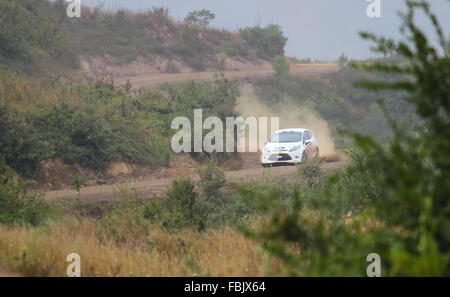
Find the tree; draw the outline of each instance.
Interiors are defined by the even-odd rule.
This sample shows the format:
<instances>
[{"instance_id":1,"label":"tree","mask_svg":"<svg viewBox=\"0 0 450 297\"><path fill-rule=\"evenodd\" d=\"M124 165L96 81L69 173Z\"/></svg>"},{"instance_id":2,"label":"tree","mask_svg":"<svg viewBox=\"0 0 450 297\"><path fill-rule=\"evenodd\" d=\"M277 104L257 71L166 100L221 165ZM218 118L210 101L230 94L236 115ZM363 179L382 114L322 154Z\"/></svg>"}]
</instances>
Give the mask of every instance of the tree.
<instances>
[{"instance_id":1,"label":"tree","mask_svg":"<svg viewBox=\"0 0 450 297\"><path fill-rule=\"evenodd\" d=\"M377 46L372 47L372 51L373 50L377 52L382 53L384 58L385 58L389 57L393 55L396 49L396 47L395 42L391 39L389 39L382 37L380 37L376 45Z\"/></svg>"},{"instance_id":2,"label":"tree","mask_svg":"<svg viewBox=\"0 0 450 297\"><path fill-rule=\"evenodd\" d=\"M256 49L256 53L259 58L266 59L272 59L279 55L284 55L284 48L286 44L288 39L284 36L280 26L273 24L263 28L259 27L259 26L240 29L240 34L243 39L248 43L250 47Z\"/></svg>"},{"instance_id":3,"label":"tree","mask_svg":"<svg viewBox=\"0 0 450 297\"><path fill-rule=\"evenodd\" d=\"M290 65L287 60L286 57L282 56L279 56L275 57L272 63L272 67L274 71L275 71L277 76L281 77L285 77L290 74L289 73L290 69Z\"/></svg>"},{"instance_id":4,"label":"tree","mask_svg":"<svg viewBox=\"0 0 450 297\"><path fill-rule=\"evenodd\" d=\"M215 19L215 14L211 12L208 10L202 9L204 10L188 12L190 13L185 17L185 22L189 24L193 24L198 25L203 27L207 27L210 23L211 21Z\"/></svg>"},{"instance_id":5,"label":"tree","mask_svg":"<svg viewBox=\"0 0 450 297\"><path fill-rule=\"evenodd\" d=\"M338 60L338 64L340 68L345 67L347 65L348 61L348 60L347 56L343 53L339 58Z\"/></svg>"}]
</instances>

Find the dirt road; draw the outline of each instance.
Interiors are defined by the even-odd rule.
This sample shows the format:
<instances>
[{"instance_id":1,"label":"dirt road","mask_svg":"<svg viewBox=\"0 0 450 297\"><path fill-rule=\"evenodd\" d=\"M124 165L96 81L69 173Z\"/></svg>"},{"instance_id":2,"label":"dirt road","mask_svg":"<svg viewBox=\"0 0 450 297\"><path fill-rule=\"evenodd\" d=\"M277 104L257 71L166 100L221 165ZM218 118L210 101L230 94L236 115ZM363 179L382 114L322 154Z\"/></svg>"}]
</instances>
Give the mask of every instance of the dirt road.
<instances>
[{"instance_id":1,"label":"dirt road","mask_svg":"<svg viewBox=\"0 0 450 297\"><path fill-rule=\"evenodd\" d=\"M172 180L178 176L174 176L162 178L152 178L142 181L123 183L119 183L111 185L90 186L81 189L79 194L75 190L64 190L52 191L45 193L45 198L50 201L59 198L77 198L80 193L80 199L84 202L115 201L113 200L122 199L119 194L127 189L132 191L136 190L139 198L145 200L155 197L163 197L170 186ZM234 183L238 184L252 180L259 181L264 177L274 180L282 178L291 177L296 173L298 167L292 166L284 166L268 168L261 168L259 162L255 161L256 154L251 160L247 160L242 170L230 170L225 172L226 179L228 183ZM324 162L322 166L323 170L335 170L344 164L344 161L337 161L335 162ZM182 175L188 178L195 182L199 180L199 177L195 170L191 170L189 174Z\"/></svg>"},{"instance_id":2,"label":"dirt road","mask_svg":"<svg viewBox=\"0 0 450 297\"><path fill-rule=\"evenodd\" d=\"M199 80L206 81L214 79L214 72L194 72L192 73L177 73L171 74L167 73L143 75L132 77L124 77L115 79L116 84L121 85L125 84L129 78L133 88L154 87L164 83L185 82L195 80ZM337 64L297 64L291 67L291 75L299 76L306 75L314 75L333 72L338 70ZM228 71L224 72L226 78L231 79L240 79L262 77L268 76L274 73L272 69L265 68L260 70L246 71Z\"/></svg>"}]
</instances>

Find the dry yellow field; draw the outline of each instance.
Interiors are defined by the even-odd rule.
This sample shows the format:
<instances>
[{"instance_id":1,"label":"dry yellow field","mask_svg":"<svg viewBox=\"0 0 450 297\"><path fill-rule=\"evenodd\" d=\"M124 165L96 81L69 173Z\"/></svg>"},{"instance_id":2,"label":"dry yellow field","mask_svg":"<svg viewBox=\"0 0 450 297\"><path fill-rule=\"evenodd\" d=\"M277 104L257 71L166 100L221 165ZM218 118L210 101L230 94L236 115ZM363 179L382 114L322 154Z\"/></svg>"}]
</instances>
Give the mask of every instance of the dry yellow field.
<instances>
[{"instance_id":1,"label":"dry yellow field","mask_svg":"<svg viewBox=\"0 0 450 297\"><path fill-rule=\"evenodd\" d=\"M69 253L77 252L81 258L81 276L242 276L261 276L281 273L281 265L278 260L268 256L257 243L247 239L239 233L231 229L211 230L201 233L188 230L175 233L168 233L159 229L143 230L136 226L135 234L124 230L128 237L122 241L100 240L98 230L93 221L88 219L78 220L74 218L63 223L52 223L48 227L32 228L10 228L0 225L0 266L25 276L66 276L67 265L66 258ZM120 229L128 226L119 226Z\"/></svg>"}]
</instances>

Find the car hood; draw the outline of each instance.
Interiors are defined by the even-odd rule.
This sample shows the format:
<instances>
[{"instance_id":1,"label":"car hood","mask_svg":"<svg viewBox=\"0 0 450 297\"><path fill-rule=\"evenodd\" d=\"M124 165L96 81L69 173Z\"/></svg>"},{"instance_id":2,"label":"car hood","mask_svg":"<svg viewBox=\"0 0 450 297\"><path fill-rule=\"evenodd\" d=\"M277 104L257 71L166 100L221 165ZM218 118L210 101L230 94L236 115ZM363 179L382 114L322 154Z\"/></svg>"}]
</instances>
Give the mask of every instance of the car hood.
<instances>
[{"instance_id":1,"label":"car hood","mask_svg":"<svg viewBox=\"0 0 450 297\"><path fill-rule=\"evenodd\" d=\"M295 146L301 145L301 142L291 142L287 143L268 143L265 145L265 149L270 150L270 152L277 151L288 151L294 147Z\"/></svg>"}]
</instances>

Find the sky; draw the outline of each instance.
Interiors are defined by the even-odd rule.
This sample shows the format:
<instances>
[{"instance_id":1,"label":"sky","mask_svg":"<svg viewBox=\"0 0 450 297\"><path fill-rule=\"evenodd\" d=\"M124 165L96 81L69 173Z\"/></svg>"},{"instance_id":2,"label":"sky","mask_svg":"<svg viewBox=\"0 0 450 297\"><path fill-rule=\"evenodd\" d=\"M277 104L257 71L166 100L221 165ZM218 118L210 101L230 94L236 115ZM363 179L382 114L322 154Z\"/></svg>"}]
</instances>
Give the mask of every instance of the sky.
<instances>
[{"instance_id":1,"label":"sky","mask_svg":"<svg viewBox=\"0 0 450 297\"><path fill-rule=\"evenodd\" d=\"M243 27L259 25L264 26L273 23L280 24L288 41L285 49L287 56L294 56L300 58L310 58L314 60L334 60L343 53L353 59L362 59L375 56L370 50L370 43L361 39L357 34L362 30L397 39L401 37L399 30L401 22L397 12L401 11L406 12L404 0L81 0L82 5L93 6L104 3L104 8L110 10L127 9L136 11L150 9L154 7L165 7L169 9L169 14L176 19L183 20L189 11L207 9L216 14L215 20L210 23L212 27L236 30ZM446 36L450 36L450 2L446 0L431 0L431 9L437 15ZM366 11L372 1L381 1L380 17L369 18ZM433 32L429 23L425 18L419 16L416 21L429 33ZM434 35L432 39L437 40Z\"/></svg>"}]
</instances>

